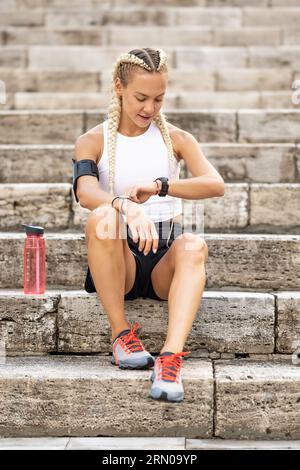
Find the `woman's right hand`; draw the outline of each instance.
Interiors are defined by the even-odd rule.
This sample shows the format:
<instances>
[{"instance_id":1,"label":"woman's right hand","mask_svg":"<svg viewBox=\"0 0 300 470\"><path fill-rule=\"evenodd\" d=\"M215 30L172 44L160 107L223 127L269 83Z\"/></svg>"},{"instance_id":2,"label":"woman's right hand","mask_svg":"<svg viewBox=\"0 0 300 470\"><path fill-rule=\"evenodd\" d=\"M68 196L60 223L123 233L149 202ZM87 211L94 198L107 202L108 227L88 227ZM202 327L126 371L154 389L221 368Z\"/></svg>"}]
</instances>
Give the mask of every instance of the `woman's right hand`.
<instances>
[{"instance_id":1,"label":"woman's right hand","mask_svg":"<svg viewBox=\"0 0 300 470\"><path fill-rule=\"evenodd\" d=\"M132 234L132 238L135 243L139 242L139 251L143 251L146 256L151 249L155 254L158 248L159 238L155 225L153 222L143 211L136 203L129 202L126 213L127 219L127 223L130 229Z\"/></svg>"}]
</instances>

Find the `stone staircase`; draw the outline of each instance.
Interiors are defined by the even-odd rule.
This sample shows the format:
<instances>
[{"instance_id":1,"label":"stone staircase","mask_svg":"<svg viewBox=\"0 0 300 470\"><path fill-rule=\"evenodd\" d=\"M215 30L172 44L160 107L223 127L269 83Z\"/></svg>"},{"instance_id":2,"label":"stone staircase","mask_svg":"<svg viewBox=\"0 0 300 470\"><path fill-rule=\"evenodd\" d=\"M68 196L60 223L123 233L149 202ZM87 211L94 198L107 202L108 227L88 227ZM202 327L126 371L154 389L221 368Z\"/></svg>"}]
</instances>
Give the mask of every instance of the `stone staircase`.
<instances>
[{"instance_id":1,"label":"stone staircase","mask_svg":"<svg viewBox=\"0 0 300 470\"><path fill-rule=\"evenodd\" d=\"M97 1L37 0L2 0L0 6L0 79L6 84L6 99L0 109L0 414L0 437L108 436L183 437L191 439L300 440L300 150L299 146L300 108L292 102L292 82L299 78L300 60L300 5L294 0L262 0L249 3L243 0L130 1L126 0ZM149 397L150 371L121 371L110 364L111 349L109 322L97 295L83 291L87 260L83 229L88 211L75 204L71 183L71 163L76 137L105 118L110 80L110 69L117 55L136 46L164 47L171 60L170 86L164 109L170 121L193 134L198 140L204 153L226 181L225 197L184 203L184 211L194 204L204 211L204 233L209 249L205 292L185 348L191 352L184 364L185 400L181 403L156 402ZM25 236L20 225L25 222L45 226L47 253L47 290L44 296L24 296L23 291L23 245ZM126 301L127 319L142 323L141 340L154 356L162 346L167 327L167 303L148 299ZM183 164L180 177L191 176Z\"/></svg>"}]
</instances>

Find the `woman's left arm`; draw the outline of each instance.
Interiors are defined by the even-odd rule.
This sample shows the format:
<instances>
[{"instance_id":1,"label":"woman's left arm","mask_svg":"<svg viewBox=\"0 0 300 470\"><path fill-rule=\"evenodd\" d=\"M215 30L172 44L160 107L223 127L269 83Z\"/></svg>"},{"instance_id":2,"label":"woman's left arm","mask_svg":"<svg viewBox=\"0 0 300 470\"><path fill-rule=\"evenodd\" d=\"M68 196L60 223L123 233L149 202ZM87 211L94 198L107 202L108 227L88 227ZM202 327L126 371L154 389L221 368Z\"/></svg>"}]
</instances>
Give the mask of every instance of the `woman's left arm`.
<instances>
[{"instance_id":1,"label":"woman's left arm","mask_svg":"<svg viewBox=\"0 0 300 470\"><path fill-rule=\"evenodd\" d=\"M189 171L193 176L189 178L176 180L170 180L168 194L175 197L186 199L203 199L213 197L222 197L225 192L225 183L222 177L204 155L198 142L193 135L186 131L180 130L181 131L176 133L176 149L178 154L184 161Z\"/></svg>"}]
</instances>

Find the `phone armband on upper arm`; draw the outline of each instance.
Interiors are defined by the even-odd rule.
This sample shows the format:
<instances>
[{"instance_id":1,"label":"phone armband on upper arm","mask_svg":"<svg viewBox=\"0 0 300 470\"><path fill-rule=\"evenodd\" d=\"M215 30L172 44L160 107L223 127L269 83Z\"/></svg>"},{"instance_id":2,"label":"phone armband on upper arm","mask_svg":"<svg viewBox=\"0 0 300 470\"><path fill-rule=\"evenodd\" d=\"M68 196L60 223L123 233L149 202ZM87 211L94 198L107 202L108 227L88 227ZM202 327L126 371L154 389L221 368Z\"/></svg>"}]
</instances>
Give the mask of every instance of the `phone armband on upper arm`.
<instances>
[{"instance_id":1,"label":"phone armband on upper arm","mask_svg":"<svg viewBox=\"0 0 300 470\"><path fill-rule=\"evenodd\" d=\"M73 191L75 196L76 202L79 202L76 192L77 188L77 181L80 176L88 175L93 176L95 176L98 180L99 182L99 171L97 166L94 160L90 159L85 159L78 161L72 158L73 180Z\"/></svg>"}]
</instances>

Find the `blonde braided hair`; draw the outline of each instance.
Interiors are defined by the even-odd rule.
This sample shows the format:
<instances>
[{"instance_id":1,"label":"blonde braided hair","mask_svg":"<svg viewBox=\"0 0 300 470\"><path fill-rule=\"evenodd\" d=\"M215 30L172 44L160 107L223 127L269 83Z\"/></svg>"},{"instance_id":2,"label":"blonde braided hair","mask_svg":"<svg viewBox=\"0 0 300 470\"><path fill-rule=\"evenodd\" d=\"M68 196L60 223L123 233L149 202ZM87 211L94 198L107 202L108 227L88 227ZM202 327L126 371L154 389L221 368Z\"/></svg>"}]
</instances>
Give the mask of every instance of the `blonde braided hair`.
<instances>
[{"instance_id":1,"label":"blonde braided hair","mask_svg":"<svg viewBox=\"0 0 300 470\"><path fill-rule=\"evenodd\" d=\"M124 54L121 54L115 63L113 68L111 90L111 99L108 112L108 146L109 168L109 192L114 195L115 163L116 138L120 120L122 107L121 98L115 93L115 81L117 77L121 80L121 83L127 86L130 75L138 66L150 72L168 72L166 53L161 49L156 50L147 48L145 49L137 49ZM176 175L176 170L178 162L174 156L172 143L167 125L167 121L161 109L153 121L161 132L163 139L167 147L168 153L171 179L174 179ZM144 56L145 60L139 57L138 54ZM154 61L158 63L156 68Z\"/></svg>"}]
</instances>

